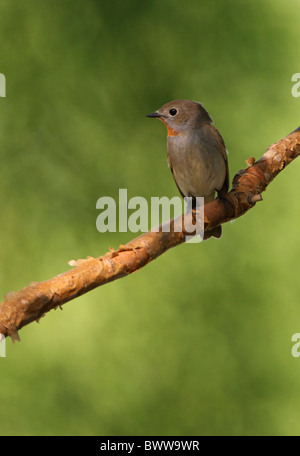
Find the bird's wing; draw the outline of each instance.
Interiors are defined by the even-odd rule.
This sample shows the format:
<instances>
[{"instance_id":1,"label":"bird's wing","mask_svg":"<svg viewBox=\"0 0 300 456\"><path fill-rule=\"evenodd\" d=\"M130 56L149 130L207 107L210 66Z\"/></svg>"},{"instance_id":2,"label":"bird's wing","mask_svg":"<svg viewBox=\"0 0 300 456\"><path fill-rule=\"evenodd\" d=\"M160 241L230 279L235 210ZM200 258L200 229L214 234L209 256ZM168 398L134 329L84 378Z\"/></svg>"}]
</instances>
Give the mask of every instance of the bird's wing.
<instances>
[{"instance_id":1,"label":"bird's wing","mask_svg":"<svg viewBox=\"0 0 300 456\"><path fill-rule=\"evenodd\" d=\"M214 132L219 141L221 145L220 151L224 159L226 168L226 174L223 186L222 187L218 193L222 196L223 195L227 193L229 188L229 171L227 154L228 154L225 144L225 143L220 133L217 128L216 129L213 125L211 126L214 130Z\"/></svg>"}]
</instances>

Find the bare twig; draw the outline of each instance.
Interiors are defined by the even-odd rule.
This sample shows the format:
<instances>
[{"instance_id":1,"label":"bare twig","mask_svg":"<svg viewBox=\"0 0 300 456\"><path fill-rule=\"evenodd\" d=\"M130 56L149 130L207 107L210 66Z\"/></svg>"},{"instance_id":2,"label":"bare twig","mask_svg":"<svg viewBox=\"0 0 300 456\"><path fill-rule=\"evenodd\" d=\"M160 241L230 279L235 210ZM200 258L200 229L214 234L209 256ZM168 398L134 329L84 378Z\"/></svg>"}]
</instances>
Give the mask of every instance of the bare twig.
<instances>
[{"instance_id":1,"label":"bare twig","mask_svg":"<svg viewBox=\"0 0 300 456\"><path fill-rule=\"evenodd\" d=\"M18 340L18 330L34 320L38 321L45 313L99 286L125 276L139 269L169 249L184 242L187 231L183 230L177 232L178 226L189 226L193 223L191 213L177 217L170 222L170 231L164 232L161 225L158 232L151 231L142 235L116 250L112 249L103 256L96 258L88 257L87 259L69 262L74 268L49 280L42 282L35 282L20 291L9 293L0 305L0 332L5 336L11 336L13 340ZM211 236L210 231L219 225L241 216L258 202L262 200L261 194L275 177L281 171L294 159L300 154L300 127L283 139L269 147L265 154L257 161L252 157L247 160L249 167L238 172L234 177L232 190L223 199L213 201L205 206L204 224L205 228L205 240Z\"/></svg>"}]
</instances>

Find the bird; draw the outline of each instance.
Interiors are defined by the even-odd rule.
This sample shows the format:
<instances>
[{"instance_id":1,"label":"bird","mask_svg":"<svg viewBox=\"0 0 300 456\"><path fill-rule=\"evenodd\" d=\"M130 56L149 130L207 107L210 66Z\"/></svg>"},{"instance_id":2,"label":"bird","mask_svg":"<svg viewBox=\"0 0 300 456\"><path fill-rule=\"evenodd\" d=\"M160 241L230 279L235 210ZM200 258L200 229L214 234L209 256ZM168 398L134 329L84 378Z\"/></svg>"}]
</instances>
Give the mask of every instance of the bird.
<instances>
[{"instance_id":1,"label":"bird","mask_svg":"<svg viewBox=\"0 0 300 456\"><path fill-rule=\"evenodd\" d=\"M154 112L146 116L162 120L167 129L167 152L168 164L178 189L182 197L193 197L193 208L195 207L196 197L204 197L204 204L214 201L216 193L221 200L228 191L229 183L229 172L227 154L225 143L217 128L213 124L213 120L201 103L195 101L182 99L170 101ZM211 235L217 238L221 237L223 227L219 226L211 230Z\"/></svg>"}]
</instances>

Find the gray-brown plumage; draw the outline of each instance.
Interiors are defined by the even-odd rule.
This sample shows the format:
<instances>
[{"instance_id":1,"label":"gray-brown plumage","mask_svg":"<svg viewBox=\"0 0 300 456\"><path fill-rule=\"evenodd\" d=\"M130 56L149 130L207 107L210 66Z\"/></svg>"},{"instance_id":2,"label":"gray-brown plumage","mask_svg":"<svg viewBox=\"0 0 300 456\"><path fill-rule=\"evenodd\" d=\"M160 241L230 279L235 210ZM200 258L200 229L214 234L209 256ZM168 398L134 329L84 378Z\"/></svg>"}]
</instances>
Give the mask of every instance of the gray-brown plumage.
<instances>
[{"instance_id":1,"label":"gray-brown plumage","mask_svg":"<svg viewBox=\"0 0 300 456\"><path fill-rule=\"evenodd\" d=\"M168 144L168 162L178 188L182 196L199 197L204 197L205 204L214 200L216 191L220 197L228 192L229 174L228 168L227 153L224 141L218 130L212 124L212 119L206 110L200 103L189 100L175 100L166 104L155 112L147 116L150 117L155 117L161 120L166 126L168 133L167 146ZM222 232L221 227L217 227L212 234L216 237L220 237Z\"/></svg>"}]
</instances>

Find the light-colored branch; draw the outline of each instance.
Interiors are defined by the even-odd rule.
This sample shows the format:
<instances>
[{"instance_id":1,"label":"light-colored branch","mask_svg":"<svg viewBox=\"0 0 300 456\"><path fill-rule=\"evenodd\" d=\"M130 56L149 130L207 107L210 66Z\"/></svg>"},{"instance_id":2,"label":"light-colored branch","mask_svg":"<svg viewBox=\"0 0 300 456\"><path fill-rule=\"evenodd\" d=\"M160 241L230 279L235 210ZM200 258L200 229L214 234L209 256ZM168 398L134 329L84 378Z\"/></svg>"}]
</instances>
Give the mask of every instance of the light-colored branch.
<instances>
[{"instance_id":1,"label":"light-colored branch","mask_svg":"<svg viewBox=\"0 0 300 456\"><path fill-rule=\"evenodd\" d=\"M125 276L139 269L171 248L183 243L187 234L184 230L178 231L178 226L186 227L193 223L191 213L187 213L172 220L168 232L164 232L161 225L158 232L150 231L129 242L125 246L121 245L117 251L113 250L98 258L87 257L87 259L69 262L74 268L49 280L42 282L34 282L22 290L8 294L0 305L0 332L5 336L11 336L13 340L18 340L18 330L33 321L37 321L49 311L99 286ZM222 200L216 200L206 205L204 219L205 234L204 239L211 237L210 231L219 225L234 219L242 215L262 199L261 194L275 177L281 171L294 159L300 154L300 127L279 142L269 147L264 155L256 163L253 157L247 160L248 168L240 171L234 176L232 189Z\"/></svg>"}]
</instances>

